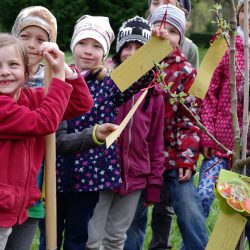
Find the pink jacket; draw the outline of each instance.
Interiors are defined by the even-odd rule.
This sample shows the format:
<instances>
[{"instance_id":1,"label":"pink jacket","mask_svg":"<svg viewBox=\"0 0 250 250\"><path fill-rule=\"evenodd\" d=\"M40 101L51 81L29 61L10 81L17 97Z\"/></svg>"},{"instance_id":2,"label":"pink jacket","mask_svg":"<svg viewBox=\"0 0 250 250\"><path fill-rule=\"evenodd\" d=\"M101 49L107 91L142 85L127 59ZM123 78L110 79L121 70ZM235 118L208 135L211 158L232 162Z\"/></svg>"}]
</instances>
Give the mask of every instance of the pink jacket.
<instances>
[{"instance_id":1,"label":"pink jacket","mask_svg":"<svg viewBox=\"0 0 250 250\"><path fill-rule=\"evenodd\" d=\"M150 97L150 101L146 110L142 109L147 98L142 102L120 137L118 143L119 157L122 174L122 186L119 192L123 195L135 190L146 189L146 195L145 200L149 202L160 202L160 190L163 179L162 175L164 170L163 139L164 115L164 97L155 90L154 90ZM120 107L118 115L116 120L119 125L140 96L142 92L140 92Z\"/></svg>"},{"instance_id":2,"label":"pink jacket","mask_svg":"<svg viewBox=\"0 0 250 250\"><path fill-rule=\"evenodd\" d=\"M50 134L56 130L62 118L69 119L85 112L92 107L93 102L87 86L82 77L76 79L67 81L70 85L54 77L47 93L46 97L42 88L31 89L27 88L22 89L18 102L13 99L4 95L0 95L0 157L1 161L0 166L0 227L10 227L16 224L21 224L26 220L28 215L27 210L30 206L34 205L41 195L37 185L37 177L41 164L44 152L44 135ZM67 106L66 114L64 113Z\"/></svg>"},{"instance_id":3,"label":"pink jacket","mask_svg":"<svg viewBox=\"0 0 250 250\"><path fill-rule=\"evenodd\" d=\"M215 137L219 141L231 150L233 150L233 132L231 114L231 105L230 82L230 76L229 53L228 49L215 71L211 80L211 83L207 94L202 104L201 115L201 121ZM244 51L242 39L238 35L236 38L236 60L242 72L244 72ZM202 137L201 144L204 147L209 147L213 148L222 153L226 153L216 146L206 134L202 133ZM242 121L243 109L242 102L238 102L237 110L239 125L241 129L242 126ZM239 71L236 66L236 87L238 93L242 83L242 77Z\"/></svg>"}]
</instances>

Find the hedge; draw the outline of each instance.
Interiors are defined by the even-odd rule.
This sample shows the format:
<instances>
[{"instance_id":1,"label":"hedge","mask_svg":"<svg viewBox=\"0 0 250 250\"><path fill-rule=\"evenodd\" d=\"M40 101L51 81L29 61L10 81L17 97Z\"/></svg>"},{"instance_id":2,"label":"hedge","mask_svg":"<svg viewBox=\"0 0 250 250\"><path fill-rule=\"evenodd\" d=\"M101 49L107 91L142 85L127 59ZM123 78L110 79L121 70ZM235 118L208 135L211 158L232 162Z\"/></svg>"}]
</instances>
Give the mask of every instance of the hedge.
<instances>
[{"instance_id":1,"label":"hedge","mask_svg":"<svg viewBox=\"0 0 250 250\"><path fill-rule=\"evenodd\" d=\"M208 48L210 45L210 43L209 43L213 35L214 34L206 33L192 33L187 36L199 47Z\"/></svg>"}]
</instances>

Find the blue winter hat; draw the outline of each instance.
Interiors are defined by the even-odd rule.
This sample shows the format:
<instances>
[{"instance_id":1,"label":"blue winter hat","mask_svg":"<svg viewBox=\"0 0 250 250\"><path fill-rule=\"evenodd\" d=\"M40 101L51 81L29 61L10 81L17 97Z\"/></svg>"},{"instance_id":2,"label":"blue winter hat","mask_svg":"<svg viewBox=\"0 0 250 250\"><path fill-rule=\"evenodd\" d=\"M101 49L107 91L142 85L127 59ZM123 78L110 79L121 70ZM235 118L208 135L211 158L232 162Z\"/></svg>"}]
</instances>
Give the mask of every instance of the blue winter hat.
<instances>
[{"instance_id":1,"label":"blue winter hat","mask_svg":"<svg viewBox=\"0 0 250 250\"><path fill-rule=\"evenodd\" d=\"M186 25L186 18L184 12L179 8L171 4L165 4L167 5L162 5L156 9L154 11L150 17L149 18L149 22L153 25L154 25L159 22L161 22L165 15L165 14L167 10L166 21L166 22L172 25L179 31L181 40L183 39L185 31Z\"/></svg>"},{"instance_id":2,"label":"blue winter hat","mask_svg":"<svg viewBox=\"0 0 250 250\"><path fill-rule=\"evenodd\" d=\"M180 0L180 3L182 6L183 7L187 10L188 14L189 15L191 11L191 4L190 0Z\"/></svg>"},{"instance_id":3,"label":"blue winter hat","mask_svg":"<svg viewBox=\"0 0 250 250\"><path fill-rule=\"evenodd\" d=\"M182 7L186 9L188 13L188 16L190 14L191 10L191 4L190 0L179 0L180 3ZM152 0L148 0L148 6L150 7Z\"/></svg>"}]
</instances>

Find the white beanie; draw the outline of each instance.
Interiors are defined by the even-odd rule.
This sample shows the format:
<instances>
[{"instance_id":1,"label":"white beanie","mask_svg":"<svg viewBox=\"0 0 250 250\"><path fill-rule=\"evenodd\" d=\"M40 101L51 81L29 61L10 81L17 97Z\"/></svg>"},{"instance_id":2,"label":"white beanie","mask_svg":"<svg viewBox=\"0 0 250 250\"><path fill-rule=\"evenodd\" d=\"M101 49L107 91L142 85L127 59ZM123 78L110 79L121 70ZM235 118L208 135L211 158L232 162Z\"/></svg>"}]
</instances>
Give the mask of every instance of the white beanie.
<instances>
[{"instance_id":1,"label":"white beanie","mask_svg":"<svg viewBox=\"0 0 250 250\"><path fill-rule=\"evenodd\" d=\"M181 39L179 40L182 40L184 36L186 25L186 18L184 12L179 8L171 4L165 4L167 5L162 5L156 9L154 11L150 17L149 20L149 22L153 25L158 22L161 22L167 10L166 18L166 22L172 25L179 31Z\"/></svg>"},{"instance_id":2,"label":"white beanie","mask_svg":"<svg viewBox=\"0 0 250 250\"><path fill-rule=\"evenodd\" d=\"M93 16L85 15L78 19L76 24L74 28L74 32L71 40L71 44L70 46L72 53L77 43L83 39L90 38L94 39L100 43L103 48L104 52L104 56L107 56L109 52L111 44L114 39L114 33L110 25L108 17L98 16Z\"/></svg>"}]
</instances>

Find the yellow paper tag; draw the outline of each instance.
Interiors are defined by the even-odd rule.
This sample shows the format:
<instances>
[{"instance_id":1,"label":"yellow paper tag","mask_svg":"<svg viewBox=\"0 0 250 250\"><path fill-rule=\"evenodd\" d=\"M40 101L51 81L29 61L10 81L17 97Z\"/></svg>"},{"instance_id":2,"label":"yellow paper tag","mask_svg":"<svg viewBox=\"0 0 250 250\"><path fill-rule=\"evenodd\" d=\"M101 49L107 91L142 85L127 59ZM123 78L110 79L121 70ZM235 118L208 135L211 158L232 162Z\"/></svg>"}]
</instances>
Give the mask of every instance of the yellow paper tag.
<instances>
[{"instance_id":1,"label":"yellow paper tag","mask_svg":"<svg viewBox=\"0 0 250 250\"><path fill-rule=\"evenodd\" d=\"M133 107L121 123L117 129L108 136L106 138L106 148L109 148L115 141L120 135L121 133L124 129L131 118L145 97L148 91L148 89L146 89L142 94Z\"/></svg>"},{"instance_id":2,"label":"yellow paper tag","mask_svg":"<svg viewBox=\"0 0 250 250\"><path fill-rule=\"evenodd\" d=\"M194 82L189 90L189 93L199 98L204 99L208 90L210 83L212 77L215 70L226 51L228 47L226 41L222 38L218 38L220 39L215 40L208 50L198 70L198 73Z\"/></svg>"},{"instance_id":3,"label":"yellow paper tag","mask_svg":"<svg viewBox=\"0 0 250 250\"><path fill-rule=\"evenodd\" d=\"M248 220L244 217L236 213L232 215L229 215L221 212L214 227L213 231L207 246L205 250L235 250L237 244L239 240L244 228L247 221Z\"/></svg>"},{"instance_id":4,"label":"yellow paper tag","mask_svg":"<svg viewBox=\"0 0 250 250\"><path fill-rule=\"evenodd\" d=\"M151 69L154 65L154 63L159 62L165 58L172 50L172 48L168 40L161 39L157 37L152 37L148 42L137 50L135 54L127 59L121 64L113 71L112 71L110 75L113 80L117 86L120 90L122 92L132 85L136 81Z\"/></svg>"}]
</instances>

